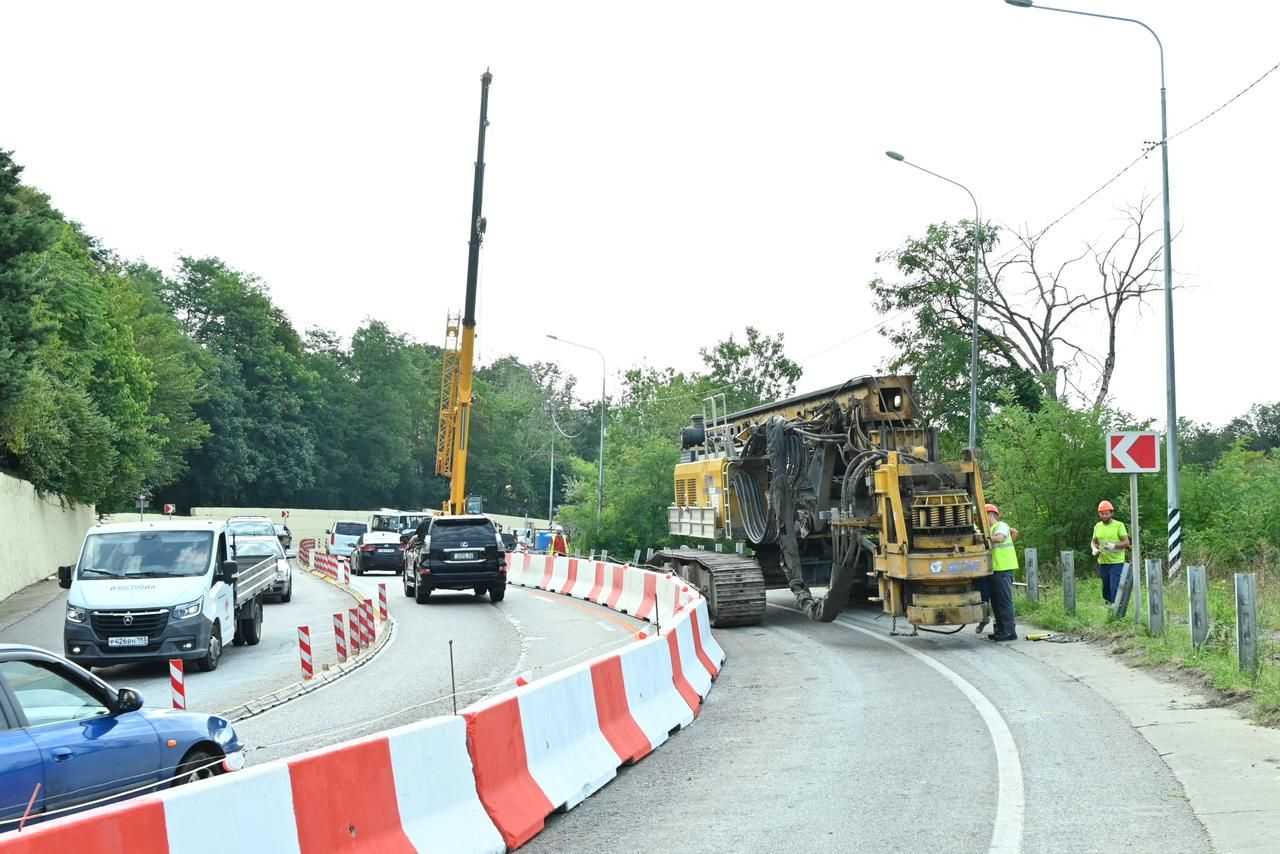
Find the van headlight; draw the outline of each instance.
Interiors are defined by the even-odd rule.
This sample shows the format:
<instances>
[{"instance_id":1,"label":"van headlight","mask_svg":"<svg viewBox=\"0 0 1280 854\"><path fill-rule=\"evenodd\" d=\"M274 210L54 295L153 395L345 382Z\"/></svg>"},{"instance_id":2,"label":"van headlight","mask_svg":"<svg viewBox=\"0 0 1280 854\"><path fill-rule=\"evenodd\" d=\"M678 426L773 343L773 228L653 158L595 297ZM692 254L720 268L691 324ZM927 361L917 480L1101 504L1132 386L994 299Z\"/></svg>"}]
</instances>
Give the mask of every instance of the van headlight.
<instances>
[{"instance_id":1,"label":"van headlight","mask_svg":"<svg viewBox=\"0 0 1280 854\"><path fill-rule=\"evenodd\" d=\"M199 599L191 602L175 606L172 611L174 619L179 620L187 619L198 616L202 613L203 600Z\"/></svg>"},{"instance_id":2,"label":"van headlight","mask_svg":"<svg viewBox=\"0 0 1280 854\"><path fill-rule=\"evenodd\" d=\"M76 606L68 605L67 607L66 620L75 623L83 623L87 621L87 610Z\"/></svg>"}]
</instances>

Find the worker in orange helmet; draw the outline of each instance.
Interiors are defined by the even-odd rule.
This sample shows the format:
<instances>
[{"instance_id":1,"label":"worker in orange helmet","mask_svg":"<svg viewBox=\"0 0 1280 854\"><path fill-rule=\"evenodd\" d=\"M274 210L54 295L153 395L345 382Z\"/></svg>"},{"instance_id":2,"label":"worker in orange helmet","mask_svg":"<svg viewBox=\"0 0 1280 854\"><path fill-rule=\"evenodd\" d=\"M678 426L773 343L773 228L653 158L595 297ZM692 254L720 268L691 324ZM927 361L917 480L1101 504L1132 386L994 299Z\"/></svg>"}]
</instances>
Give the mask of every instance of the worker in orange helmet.
<instances>
[{"instance_id":1,"label":"worker in orange helmet","mask_svg":"<svg viewBox=\"0 0 1280 854\"><path fill-rule=\"evenodd\" d=\"M1096 556L1102 581L1103 598L1109 605L1113 605L1117 594L1120 580L1125 562L1126 549L1130 547L1130 539L1125 524L1114 518L1114 507L1110 501L1104 500L1097 505L1100 521L1095 524L1091 545L1092 554Z\"/></svg>"},{"instance_id":2,"label":"worker in orange helmet","mask_svg":"<svg viewBox=\"0 0 1280 854\"><path fill-rule=\"evenodd\" d=\"M1019 535L1018 531L1000 519L1001 514L997 505L988 502L985 506L990 523L992 549L991 606L994 613L994 629L988 640L999 642L1016 640L1016 618L1013 595L1013 576L1018 564L1014 542Z\"/></svg>"}]
</instances>

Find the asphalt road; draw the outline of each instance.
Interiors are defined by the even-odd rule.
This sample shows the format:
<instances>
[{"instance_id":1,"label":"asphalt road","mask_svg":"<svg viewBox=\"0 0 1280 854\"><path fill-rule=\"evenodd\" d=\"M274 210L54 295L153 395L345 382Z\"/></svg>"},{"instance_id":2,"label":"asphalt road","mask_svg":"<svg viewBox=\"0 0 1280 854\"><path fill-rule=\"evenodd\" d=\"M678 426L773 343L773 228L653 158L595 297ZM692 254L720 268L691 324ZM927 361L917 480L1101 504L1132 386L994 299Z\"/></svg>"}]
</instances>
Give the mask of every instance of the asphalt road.
<instances>
[{"instance_id":1,"label":"asphalt road","mask_svg":"<svg viewBox=\"0 0 1280 854\"><path fill-rule=\"evenodd\" d=\"M237 724L242 740L250 747L249 762L254 764L369 734L453 710L453 682L456 678L458 708L513 687L517 676L527 671L534 680L628 643L636 630L649 625L599 606L556 594L510 586L501 604L464 592L438 591L423 606L404 596L398 575L380 574L352 578L352 585L377 601L377 584L386 583L390 611L395 620L392 638L374 662L321 689ZM452 678L450 664L450 641L452 645Z\"/></svg>"},{"instance_id":2,"label":"asphalt road","mask_svg":"<svg viewBox=\"0 0 1280 854\"><path fill-rule=\"evenodd\" d=\"M200 673L192 662L187 665L184 679L188 710L215 713L226 711L302 679L298 647L297 626L313 625L313 632L331 632L332 613L352 607L356 601L348 594L294 567L293 601L283 604L270 599L265 605L261 639L258 645L236 647L228 642L216 671ZM46 604L0 631L0 642L29 643L62 655L66 592L58 588L55 581L43 580L32 593L42 594ZM133 687L140 691L148 707L170 707L172 703L167 661L130 663L95 669L93 673L116 687ZM335 661L336 656L331 643L316 648L316 667Z\"/></svg>"},{"instance_id":3,"label":"asphalt road","mask_svg":"<svg viewBox=\"0 0 1280 854\"><path fill-rule=\"evenodd\" d=\"M1017 645L994 645L969 631L953 636L889 637L889 624L864 611L843 615L836 624L816 624L790 609L786 591L773 591L763 625L715 632L729 658L697 721L577 808L552 820L522 851L705 852L747 851L1006 852L1081 854L1088 852L1209 852L1209 844L1175 777L1139 733L1086 686L1018 652Z\"/></svg>"}]
</instances>

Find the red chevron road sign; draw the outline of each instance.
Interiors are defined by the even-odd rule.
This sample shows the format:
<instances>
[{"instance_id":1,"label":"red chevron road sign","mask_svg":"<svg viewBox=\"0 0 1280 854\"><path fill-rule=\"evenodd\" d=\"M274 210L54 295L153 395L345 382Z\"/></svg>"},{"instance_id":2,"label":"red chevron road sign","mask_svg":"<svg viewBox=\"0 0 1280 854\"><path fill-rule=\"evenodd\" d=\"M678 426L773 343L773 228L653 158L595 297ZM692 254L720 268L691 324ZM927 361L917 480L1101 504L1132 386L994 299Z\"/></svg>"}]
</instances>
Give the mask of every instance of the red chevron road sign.
<instances>
[{"instance_id":1,"label":"red chevron road sign","mask_svg":"<svg viewBox=\"0 0 1280 854\"><path fill-rule=\"evenodd\" d=\"M1160 471L1159 443L1159 434L1152 432L1127 431L1109 433L1107 439L1107 471L1119 473L1154 473Z\"/></svg>"}]
</instances>

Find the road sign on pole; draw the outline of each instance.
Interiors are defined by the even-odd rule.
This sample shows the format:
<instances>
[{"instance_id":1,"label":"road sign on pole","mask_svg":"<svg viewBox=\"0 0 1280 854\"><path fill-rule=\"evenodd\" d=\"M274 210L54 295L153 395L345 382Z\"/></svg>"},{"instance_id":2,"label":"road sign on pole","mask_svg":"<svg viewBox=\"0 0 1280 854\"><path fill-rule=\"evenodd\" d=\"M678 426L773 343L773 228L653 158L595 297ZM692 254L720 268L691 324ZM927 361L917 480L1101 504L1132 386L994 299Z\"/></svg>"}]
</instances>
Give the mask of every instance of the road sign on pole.
<instances>
[{"instance_id":1,"label":"road sign on pole","mask_svg":"<svg viewBox=\"0 0 1280 854\"><path fill-rule=\"evenodd\" d=\"M1159 445L1159 434L1154 432L1126 431L1109 433L1107 439L1107 468L1108 472L1133 474L1148 473L1156 473L1160 471Z\"/></svg>"},{"instance_id":2,"label":"road sign on pole","mask_svg":"<svg viewBox=\"0 0 1280 854\"><path fill-rule=\"evenodd\" d=\"M1130 475L1130 566L1129 579L1132 586L1135 623L1141 623L1141 591L1142 579L1138 567L1142 566L1138 498L1137 475L1143 473L1156 473L1160 471L1159 434L1145 431L1110 432L1107 437L1107 471L1117 473L1126 473Z\"/></svg>"},{"instance_id":3,"label":"road sign on pole","mask_svg":"<svg viewBox=\"0 0 1280 854\"><path fill-rule=\"evenodd\" d=\"M171 503L163 505L163 512L167 515L172 516L176 511L176 505Z\"/></svg>"}]
</instances>

